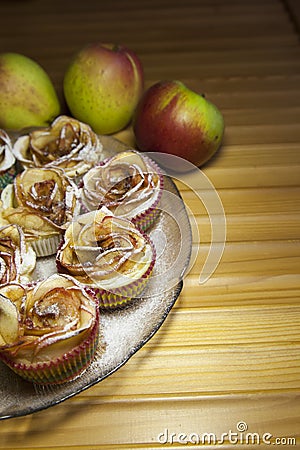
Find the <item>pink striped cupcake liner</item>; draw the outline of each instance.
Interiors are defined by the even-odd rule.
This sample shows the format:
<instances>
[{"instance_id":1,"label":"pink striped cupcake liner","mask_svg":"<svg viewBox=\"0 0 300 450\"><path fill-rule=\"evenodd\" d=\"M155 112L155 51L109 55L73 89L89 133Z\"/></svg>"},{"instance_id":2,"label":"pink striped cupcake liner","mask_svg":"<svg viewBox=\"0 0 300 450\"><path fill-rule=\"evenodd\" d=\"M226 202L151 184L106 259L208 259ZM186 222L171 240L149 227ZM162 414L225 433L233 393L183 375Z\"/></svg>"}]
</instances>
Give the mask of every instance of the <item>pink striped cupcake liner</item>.
<instances>
[{"instance_id":1,"label":"pink striped cupcake liner","mask_svg":"<svg viewBox=\"0 0 300 450\"><path fill-rule=\"evenodd\" d=\"M0 359L17 374L24 379L33 383L43 385L60 384L74 379L80 375L90 364L95 355L99 340L99 311L97 311L96 320L94 325L91 331L83 342L79 345L75 347L70 351L51 361L28 364L12 361L4 351L0 355Z\"/></svg>"},{"instance_id":2,"label":"pink striped cupcake liner","mask_svg":"<svg viewBox=\"0 0 300 450\"><path fill-rule=\"evenodd\" d=\"M162 193L162 191L161 191L158 199L157 200L154 205L144 212L132 218L131 220L134 224L139 230L144 232L148 230L156 221L157 220L161 210L160 207L160 201Z\"/></svg>"},{"instance_id":3,"label":"pink striped cupcake liner","mask_svg":"<svg viewBox=\"0 0 300 450\"><path fill-rule=\"evenodd\" d=\"M160 186L159 190L158 195L154 203L146 210L139 214L135 216L131 219L135 226L142 231L146 231L154 224L158 217L161 211L160 206L161 198L163 193L164 185L164 178L162 173L158 165L153 161L149 158L143 154L143 158L147 161L148 165L152 167L154 172L158 174L160 181Z\"/></svg>"}]
</instances>

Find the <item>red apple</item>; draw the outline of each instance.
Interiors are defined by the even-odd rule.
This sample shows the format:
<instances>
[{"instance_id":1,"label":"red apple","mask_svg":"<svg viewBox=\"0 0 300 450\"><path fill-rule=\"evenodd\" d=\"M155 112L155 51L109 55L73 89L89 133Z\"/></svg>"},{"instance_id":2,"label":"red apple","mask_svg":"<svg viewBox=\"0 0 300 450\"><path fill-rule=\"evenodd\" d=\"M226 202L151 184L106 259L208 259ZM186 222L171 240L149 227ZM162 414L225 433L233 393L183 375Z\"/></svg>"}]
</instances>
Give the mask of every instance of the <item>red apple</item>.
<instances>
[{"instance_id":1,"label":"red apple","mask_svg":"<svg viewBox=\"0 0 300 450\"><path fill-rule=\"evenodd\" d=\"M221 145L224 129L223 116L216 106L201 95L189 89L181 81L161 81L150 87L143 95L138 105L135 115L133 127L137 146L141 151L167 153L183 158L198 166L202 165L212 157Z\"/></svg>"},{"instance_id":2,"label":"red apple","mask_svg":"<svg viewBox=\"0 0 300 450\"><path fill-rule=\"evenodd\" d=\"M94 43L87 46L77 53L67 68L64 78L64 93L67 104L73 116L79 120L88 124L99 134L108 134L116 132L125 127L131 120L135 109L143 91L143 70L141 62L135 53L129 49L121 45Z\"/></svg>"}]
</instances>

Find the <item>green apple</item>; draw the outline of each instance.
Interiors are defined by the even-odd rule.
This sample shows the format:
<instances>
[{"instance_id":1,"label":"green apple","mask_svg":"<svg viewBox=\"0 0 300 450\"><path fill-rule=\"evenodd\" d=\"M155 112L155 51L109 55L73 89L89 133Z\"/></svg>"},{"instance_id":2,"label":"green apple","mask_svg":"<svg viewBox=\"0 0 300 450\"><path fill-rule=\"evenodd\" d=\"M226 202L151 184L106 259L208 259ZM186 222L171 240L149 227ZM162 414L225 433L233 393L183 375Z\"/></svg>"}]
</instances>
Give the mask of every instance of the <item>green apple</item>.
<instances>
[{"instance_id":1,"label":"green apple","mask_svg":"<svg viewBox=\"0 0 300 450\"><path fill-rule=\"evenodd\" d=\"M16 130L26 127L35 126L47 126L60 112L60 106L58 98L53 85L48 75L40 65L31 59L23 55L16 53L2 53L0 56L0 128Z\"/></svg>"},{"instance_id":2,"label":"green apple","mask_svg":"<svg viewBox=\"0 0 300 450\"><path fill-rule=\"evenodd\" d=\"M93 43L79 51L69 65L64 76L64 93L67 104L73 116L79 120L88 124L99 134L111 134L124 128L130 121L143 90L143 71L141 62L135 53L129 49L121 45Z\"/></svg>"},{"instance_id":3,"label":"green apple","mask_svg":"<svg viewBox=\"0 0 300 450\"><path fill-rule=\"evenodd\" d=\"M181 81L162 81L153 85L145 92L138 105L134 119L133 128L137 145L140 150L150 152L157 152L171 154L185 159L197 166L201 166L211 158L220 147L224 131L224 122L222 114L216 106L201 95L189 89Z\"/></svg>"}]
</instances>

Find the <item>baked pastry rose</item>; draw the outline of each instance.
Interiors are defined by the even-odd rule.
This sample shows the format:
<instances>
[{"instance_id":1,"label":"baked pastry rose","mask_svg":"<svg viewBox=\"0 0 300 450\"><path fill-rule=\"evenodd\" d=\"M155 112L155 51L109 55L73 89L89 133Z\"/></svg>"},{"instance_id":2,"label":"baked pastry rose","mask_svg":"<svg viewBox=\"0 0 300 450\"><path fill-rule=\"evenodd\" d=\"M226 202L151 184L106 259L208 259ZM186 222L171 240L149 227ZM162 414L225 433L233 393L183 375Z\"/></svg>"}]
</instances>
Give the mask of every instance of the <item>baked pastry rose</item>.
<instances>
[{"instance_id":1,"label":"baked pastry rose","mask_svg":"<svg viewBox=\"0 0 300 450\"><path fill-rule=\"evenodd\" d=\"M99 336L99 310L97 302L93 296L85 290L83 286L71 277L56 274L32 287L25 287L13 283L0 288L0 359L14 371L26 380L41 384L61 383L77 377L91 362L96 352Z\"/></svg>"},{"instance_id":2,"label":"baked pastry rose","mask_svg":"<svg viewBox=\"0 0 300 450\"><path fill-rule=\"evenodd\" d=\"M15 158L12 152L12 144L9 136L4 130L0 129L0 192L7 184L11 183L15 176L16 175Z\"/></svg>"},{"instance_id":3,"label":"baked pastry rose","mask_svg":"<svg viewBox=\"0 0 300 450\"><path fill-rule=\"evenodd\" d=\"M70 224L65 233L63 241L57 253L57 267L59 272L64 272L72 275L95 290L101 306L108 307L124 304L133 298L138 297L146 286L153 269L155 261L155 251L154 246L149 237L137 229L131 221L114 216L107 208L83 214Z\"/></svg>"},{"instance_id":4,"label":"baked pastry rose","mask_svg":"<svg viewBox=\"0 0 300 450\"><path fill-rule=\"evenodd\" d=\"M36 255L32 248L26 240L22 229L16 224L5 226L0 228L0 286L10 282L28 282L35 267L36 259Z\"/></svg>"},{"instance_id":5,"label":"baked pastry rose","mask_svg":"<svg viewBox=\"0 0 300 450\"><path fill-rule=\"evenodd\" d=\"M88 210L94 210L105 206L113 212L116 216L132 220L140 229L145 230L150 227L157 217L159 213L159 204L163 189L163 177L161 172L157 165L148 157L133 150L129 150L118 154L111 158L105 160L97 166L91 169L84 175L81 190L82 194L81 197L84 207Z\"/></svg>"},{"instance_id":6,"label":"baked pastry rose","mask_svg":"<svg viewBox=\"0 0 300 450\"><path fill-rule=\"evenodd\" d=\"M8 185L3 191L1 196L2 204L1 216L4 221L21 226L27 239L29 240L38 256L44 256L55 253L62 234L68 223L77 213L79 207L78 196L78 190L75 184L67 177L61 169L47 168L30 168L17 175L12 185Z\"/></svg>"},{"instance_id":7,"label":"baked pastry rose","mask_svg":"<svg viewBox=\"0 0 300 450\"><path fill-rule=\"evenodd\" d=\"M50 127L43 128L35 130L28 134L18 138L13 148L16 158L20 161L24 168L33 167L41 167L48 166L62 168L69 177L75 177L84 173L90 168L99 162L102 156L103 147L97 135L93 131L90 126L75 119L67 116L59 116Z\"/></svg>"}]
</instances>

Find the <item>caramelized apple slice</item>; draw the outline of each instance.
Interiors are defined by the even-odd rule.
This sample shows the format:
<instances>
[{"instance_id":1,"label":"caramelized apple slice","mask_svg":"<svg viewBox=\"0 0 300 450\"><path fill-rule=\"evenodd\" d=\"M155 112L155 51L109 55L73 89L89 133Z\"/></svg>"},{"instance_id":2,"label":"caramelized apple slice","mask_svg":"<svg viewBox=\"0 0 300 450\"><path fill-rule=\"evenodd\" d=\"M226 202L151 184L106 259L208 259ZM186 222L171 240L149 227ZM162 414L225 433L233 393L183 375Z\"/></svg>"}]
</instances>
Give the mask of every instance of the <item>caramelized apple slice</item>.
<instances>
[{"instance_id":1,"label":"caramelized apple slice","mask_svg":"<svg viewBox=\"0 0 300 450\"><path fill-rule=\"evenodd\" d=\"M19 335L19 329L18 314L16 305L8 298L0 294L0 345L7 344L11 344L15 343L18 339Z\"/></svg>"}]
</instances>

